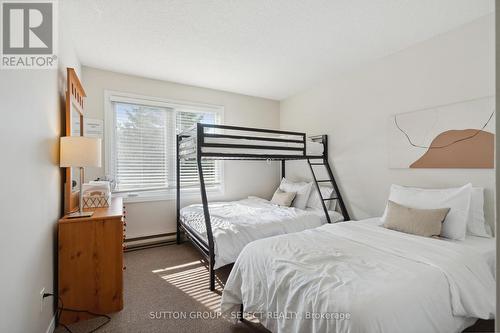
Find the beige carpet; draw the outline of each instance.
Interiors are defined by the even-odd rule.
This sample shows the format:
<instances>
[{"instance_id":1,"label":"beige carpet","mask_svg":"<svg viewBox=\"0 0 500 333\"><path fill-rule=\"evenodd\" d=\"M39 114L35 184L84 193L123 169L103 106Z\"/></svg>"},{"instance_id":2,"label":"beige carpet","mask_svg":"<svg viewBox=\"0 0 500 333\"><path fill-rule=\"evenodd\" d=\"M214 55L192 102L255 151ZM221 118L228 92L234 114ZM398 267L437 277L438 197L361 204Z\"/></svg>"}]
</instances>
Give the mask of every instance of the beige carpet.
<instances>
[{"instance_id":1,"label":"beige carpet","mask_svg":"<svg viewBox=\"0 0 500 333\"><path fill-rule=\"evenodd\" d=\"M112 321L97 332L129 332L138 333L145 332L180 333L184 332L195 333L207 332L220 333L234 333L267 332L261 327L255 327L240 323L234 324L222 318L215 318L220 301L221 284L218 285L218 293L208 291L209 280L207 270L200 260L200 254L188 242L181 245L172 245L125 253L126 268L124 275L124 301L125 305L123 311L111 315ZM104 321L98 318L70 325L70 329L75 333L89 332ZM493 321L481 321L473 327L469 328L466 332L491 332L493 328ZM188 315L194 312L199 312L206 317L212 314L212 319L185 319L173 318L179 313ZM230 270L226 269L218 272L219 283L223 283L227 278ZM59 327L55 333L66 332L63 328ZM151 313L156 316L160 319L151 319Z\"/></svg>"},{"instance_id":2,"label":"beige carpet","mask_svg":"<svg viewBox=\"0 0 500 333\"><path fill-rule=\"evenodd\" d=\"M220 332L235 333L266 332L262 329L257 329L241 323L234 324L223 318L215 318L220 301L221 287L220 282L226 280L229 273L227 269L217 274L219 280L218 293L209 291L209 278L207 270L200 260L200 254L188 242L181 245L171 245L149 249L127 252L125 256L126 269L124 275L124 308L121 312L111 315L113 320L97 332L152 332L172 333ZM104 319L97 318L70 325L69 328L75 333L81 333L88 332L102 323ZM189 316L212 316L207 319L186 319L175 317L184 315ZM67 332L63 327L57 327L56 333ZM160 319L151 319L151 313Z\"/></svg>"}]
</instances>

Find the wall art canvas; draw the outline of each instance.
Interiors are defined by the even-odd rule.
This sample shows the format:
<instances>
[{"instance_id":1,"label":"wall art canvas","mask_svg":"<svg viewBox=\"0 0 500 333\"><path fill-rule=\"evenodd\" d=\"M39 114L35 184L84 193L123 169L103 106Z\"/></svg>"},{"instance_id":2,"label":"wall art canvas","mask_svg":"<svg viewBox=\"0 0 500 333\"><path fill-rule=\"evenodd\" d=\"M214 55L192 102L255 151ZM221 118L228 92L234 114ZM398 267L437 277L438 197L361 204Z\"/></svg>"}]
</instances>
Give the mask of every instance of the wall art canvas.
<instances>
[{"instance_id":1,"label":"wall art canvas","mask_svg":"<svg viewBox=\"0 0 500 333\"><path fill-rule=\"evenodd\" d=\"M389 146L389 167L394 168L494 168L495 114L495 98L493 96L435 107L427 109L392 115L389 120L388 142Z\"/></svg>"}]
</instances>

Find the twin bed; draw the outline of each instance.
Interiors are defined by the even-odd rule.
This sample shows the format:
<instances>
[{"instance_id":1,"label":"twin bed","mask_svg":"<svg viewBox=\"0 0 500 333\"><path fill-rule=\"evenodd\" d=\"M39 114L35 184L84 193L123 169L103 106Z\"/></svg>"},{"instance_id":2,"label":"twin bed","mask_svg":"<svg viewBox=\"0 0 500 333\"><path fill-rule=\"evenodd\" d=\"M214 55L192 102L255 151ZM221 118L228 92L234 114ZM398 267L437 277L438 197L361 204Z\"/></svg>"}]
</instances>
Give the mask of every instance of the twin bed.
<instances>
[{"instance_id":1,"label":"twin bed","mask_svg":"<svg viewBox=\"0 0 500 333\"><path fill-rule=\"evenodd\" d=\"M297 233L259 240L251 243L242 251L231 272L222 297L221 312L232 319L243 304L245 313L253 314L271 332L404 332L408 333L461 332L480 318L489 319L494 317L495 305L495 289L494 268L495 248L494 239L469 236L463 241L449 241L406 234L381 227L379 218L361 221L331 224Z\"/></svg>"},{"instance_id":2,"label":"twin bed","mask_svg":"<svg viewBox=\"0 0 500 333\"><path fill-rule=\"evenodd\" d=\"M326 223L350 220L332 174L330 180L341 212L329 211L325 204L330 198L321 198L321 210L308 210L277 206L266 200L254 197L239 201L208 204L201 171L200 173L202 204L180 208L178 191L178 242L183 231L209 262L212 291L214 286L213 273L216 268L235 262L222 295L221 312L230 319L240 318L241 310L256 317L271 332L460 332L480 318L485 319L495 318L495 239L469 235L458 240L424 237L392 230L382 226L384 217L344 223ZM321 139L322 150L308 143L305 134L296 133L299 142L290 142L293 132L277 132L278 137L269 138L254 145L248 136L220 134L205 129L215 129L214 125L206 126L199 124L193 132L178 135L178 166L183 159L196 159L200 171L202 158L281 160L284 174L284 161L288 159L305 159L309 162L317 191L321 193L310 159L315 158L327 163L326 136ZM466 213L455 207L446 217L468 214L466 220L478 215L474 210L470 192ZM443 202L453 204L452 199L447 198ZM241 128L221 126L232 130Z\"/></svg>"}]
</instances>

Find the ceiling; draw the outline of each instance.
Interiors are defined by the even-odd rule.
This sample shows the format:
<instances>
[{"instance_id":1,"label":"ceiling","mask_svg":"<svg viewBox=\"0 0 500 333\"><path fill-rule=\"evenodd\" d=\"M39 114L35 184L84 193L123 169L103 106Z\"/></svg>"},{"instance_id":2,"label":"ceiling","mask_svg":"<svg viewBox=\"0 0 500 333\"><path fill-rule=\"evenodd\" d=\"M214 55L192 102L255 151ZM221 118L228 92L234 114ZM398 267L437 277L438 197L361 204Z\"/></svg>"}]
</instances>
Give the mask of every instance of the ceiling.
<instances>
[{"instance_id":1,"label":"ceiling","mask_svg":"<svg viewBox=\"0 0 500 333\"><path fill-rule=\"evenodd\" d=\"M286 98L330 76L392 53L457 27L494 11L494 0L221 0L65 0L61 6L62 16L70 19L64 20L63 32L71 33L79 59L83 65L130 74L279 100Z\"/></svg>"}]
</instances>

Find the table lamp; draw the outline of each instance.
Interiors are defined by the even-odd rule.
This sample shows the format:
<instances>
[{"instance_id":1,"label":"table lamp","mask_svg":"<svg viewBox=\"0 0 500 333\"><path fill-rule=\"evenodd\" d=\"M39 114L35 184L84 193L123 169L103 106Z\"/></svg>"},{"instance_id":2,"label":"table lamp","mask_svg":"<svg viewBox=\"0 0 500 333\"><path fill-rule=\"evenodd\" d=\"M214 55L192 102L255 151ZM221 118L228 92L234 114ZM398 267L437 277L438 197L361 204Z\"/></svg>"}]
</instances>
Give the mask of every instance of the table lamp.
<instances>
[{"instance_id":1,"label":"table lamp","mask_svg":"<svg viewBox=\"0 0 500 333\"><path fill-rule=\"evenodd\" d=\"M84 167L101 167L101 139L95 138L89 138L81 136L68 136L60 138L60 167L76 167L80 168L80 179L79 208L79 212L71 213L66 217L71 218L88 217L92 216L93 212L83 212L83 195L82 191L83 175L83 171Z\"/></svg>"}]
</instances>

